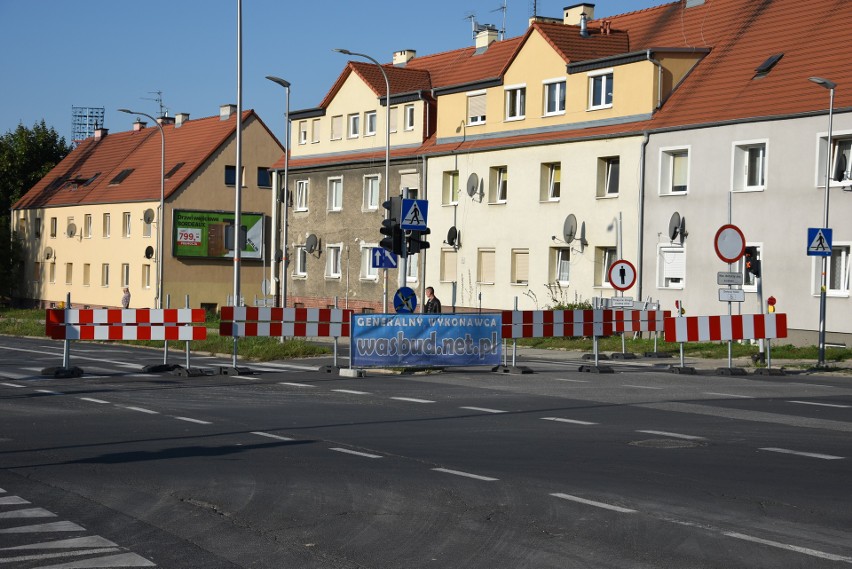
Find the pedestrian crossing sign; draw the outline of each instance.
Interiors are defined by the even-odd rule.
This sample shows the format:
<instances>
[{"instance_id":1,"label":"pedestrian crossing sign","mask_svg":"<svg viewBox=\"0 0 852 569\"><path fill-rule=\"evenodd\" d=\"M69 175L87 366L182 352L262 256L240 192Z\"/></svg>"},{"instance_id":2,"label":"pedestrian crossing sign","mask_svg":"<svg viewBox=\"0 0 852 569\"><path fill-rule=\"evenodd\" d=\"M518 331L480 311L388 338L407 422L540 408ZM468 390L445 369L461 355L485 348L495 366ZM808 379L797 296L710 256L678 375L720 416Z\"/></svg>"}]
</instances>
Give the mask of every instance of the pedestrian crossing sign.
<instances>
[{"instance_id":1,"label":"pedestrian crossing sign","mask_svg":"<svg viewBox=\"0 0 852 569\"><path fill-rule=\"evenodd\" d=\"M832 230L829 228L808 228L807 256L819 256L830 257L832 246Z\"/></svg>"},{"instance_id":2,"label":"pedestrian crossing sign","mask_svg":"<svg viewBox=\"0 0 852 569\"><path fill-rule=\"evenodd\" d=\"M425 231L427 227L428 200L402 199L402 220L400 225L403 230L420 231Z\"/></svg>"}]
</instances>

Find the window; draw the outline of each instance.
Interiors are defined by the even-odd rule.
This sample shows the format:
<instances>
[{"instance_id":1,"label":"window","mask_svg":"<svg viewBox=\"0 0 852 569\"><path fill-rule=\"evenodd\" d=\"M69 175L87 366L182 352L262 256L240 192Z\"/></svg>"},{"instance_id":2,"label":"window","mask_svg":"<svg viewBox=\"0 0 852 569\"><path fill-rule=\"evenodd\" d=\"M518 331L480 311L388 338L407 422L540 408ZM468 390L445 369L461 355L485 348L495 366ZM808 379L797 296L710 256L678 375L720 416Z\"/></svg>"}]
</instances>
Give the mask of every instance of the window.
<instances>
[{"instance_id":1,"label":"window","mask_svg":"<svg viewBox=\"0 0 852 569\"><path fill-rule=\"evenodd\" d=\"M83 286L90 287L91 270L91 266L88 262L83 265Z\"/></svg>"},{"instance_id":2,"label":"window","mask_svg":"<svg viewBox=\"0 0 852 569\"><path fill-rule=\"evenodd\" d=\"M398 131L398 107L395 106L390 108L389 115L389 132L394 133Z\"/></svg>"},{"instance_id":3,"label":"window","mask_svg":"<svg viewBox=\"0 0 852 569\"><path fill-rule=\"evenodd\" d=\"M342 211L343 195L342 178L330 178L328 181L328 192L327 209L330 211Z\"/></svg>"},{"instance_id":4,"label":"window","mask_svg":"<svg viewBox=\"0 0 852 569\"><path fill-rule=\"evenodd\" d=\"M505 93L506 107L505 114L506 120L519 120L525 118L525 108L526 90L525 86L511 86L505 88Z\"/></svg>"},{"instance_id":5,"label":"window","mask_svg":"<svg viewBox=\"0 0 852 569\"><path fill-rule=\"evenodd\" d=\"M376 111L368 111L364 113L365 132L365 136L373 136L376 134L377 122L377 115Z\"/></svg>"},{"instance_id":6,"label":"window","mask_svg":"<svg viewBox=\"0 0 852 569\"><path fill-rule=\"evenodd\" d=\"M230 165L225 165L225 186L235 186L236 182L236 166ZM243 165L241 168L241 186L245 188L245 168Z\"/></svg>"},{"instance_id":7,"label":"window","mask_svg":"<svg viewBox=\"0 0 852 569\"><path fill-rule=\"evenodd\" d=\"M342 247L339 243L335 245L328 245L326 252L326 278L340 278L342 273Z\"/></svg>"},{"instance_id":8,"label":"window","mask_svg":"<svg viewBox=\"0 0 852 569\"><path fill-rule=\"evenodd\" d=\"M36 238L40 238L42 233L41 218L37 216L34 220L34 234Z\"/></svg>"},{"instance_id":9,"label":"window","mask_svg":"<svg viewBox=\"0 0 852 569\"><path fill-rule=\"evenodd\" d=\"M566 87L566 82L563 78L562 79L544 83L544 114L547 116L565 113Z\"/></svg>"},{"instance_id":10,"label":"window","mask_svg":"<svg viewBox=\"0 0 852 569\"><path fill-rule=\"evenodd\" d=\"M131 216L130 212L123 212L122 217L122 236L125 238L129 238L131 234Z\"/></svg>"},{"instance_id":11,"label":"window","mask_svg":"<svg viewBox=\"0 0 852 569\"><path fill-rule=\"evenodd\" d=\"M65 263L65 285L72 285L73 269L73 263Z\"/></svg>"},{"instance_id":12,"label":"window","mask_svg":"<svg viewBox=\"0 0 852 569\"><path fill-rule=\"evenodd\" d=\"M478 251L477 268L477 283L484 284L494 284L495 280L495 252L493 249L489 250L481 249Z\"/></svg>"},{"instance_id":13,"label":"window","mask_svg":"<svg viewBox=\"0 0 852 569\"><path fill-rule=\"evenodd\" d=\"M151 265L149 264L142 265L141 282L140 284L143 289L151 289Z\"/></svg>"},{"instance_id":14,"label":"window","mask_svg":"<svg viewBox=\"0 0 852 569\"><path fill-rule=\"evenodd\" d=\"M599 270L595 276L595 286L611 286L609 282L609 270L611 266L616 260L616 247L597 247L595 250L595 262Z\"/></svg>"},{"instance_id":15,"label":"window","mask_svg":"<svg viewBox=\"0 0 852 569\"><path fill-rule=\"evenodd\" d=\"M264 167L257 167L257 186L260 188L271 188L272 184L272 173L268 168Z\"/></svg>"},{"instance_id":16,"label":"window","mask_svg":"<svg viewBox=\"0 0 852 569\"><path fill-rule=\"evenodd\" d=\"M619 157L607 157L598 159L598 180L597 197L613 197L618 195L619 191L619 177L620 161Z\"/></svg>"},{"instance_id":17,"label":"window","mask_svg":"<svg viewBox=\"0 0 852 569\"><path fill-rule=\"evenodd\" d=\"M850 253L852 253L852 243L840 243L836 241L832 244L831 257L827 258L826 269L826 296L848 297L850 281ZM813 295L819 295L821 280L822 258L814 257L813 272Z\"/></svg>"},{"instance_id":18,"label":"window","mask_svg":"<svg viewBox=\"0 0 852 569\"><path fill-rule=\"evenodd\" d=\"M688 182L689 160L688 149L663 149L661 153L660 168L660 195L685 194L688 189Z\"/></svg>"},{"instance_id":19,"label":"window","mask_svg":"<svg viewBox=\"0 0 852 569\"><path fill-rule=\"evenodd\" d=\"M338 140L342 139L343 118L342 115L338 115L331 118L331 140Z\"/></svg>"},{"instance_id":20,"label":"window","mask_svg":"<svg viewBox=\"0 0 852 569\"><path fill-rule=\"evenodd\" d=\"M56 275L56 263L54 262L50 262L52 263L49 263L48 275L49 283L53 284L53 283L57 282L55 281Z\"/></svg>"},{"instance_id":21,"label":"window","mask_svg":"<svg viewBox=\"0 0 852 569\"><path fill-rule=\"evenodd\" d=\"M512 250L511 255L511 284L521 284L526 285L529 281L529 251L525 249L523 250Z\"/></svg>"},{"instance_id":22,"label":"window","mask_svg":"<svg viewBox=\"0 0 852 569\"><path fill-rule=\"evenodd\" d=\"M551 280L563 285L567 285L569 283L570 275L570 248L554 248L553 251L552 261Z\"/></svg>"},{"instance_id":23,"label":"window","mask_svg":"<svg viewBox=\"0 0 852 569\"><path fill-rule=\"evenodd\" d=\"M378 175L364 176L363 201L363 210L367 211L376 210L378 209L379 201L379 181L380 179Z\"/></svg>"},{"instance_id":24,"label":"window","mask_svg":"<svg viewBox=\"0 0 852 569\"><path fill-rule=\"evenodd\" d=\"M406 281L409 283L413 282L417 282L418 278L419 264L419 253L409 253L408 256L406 268Z\"/></svg>"},{"instance_id":25,"label":"window","mask_svg":"<svg viewBox=\"0 0 852 569\"><path fill-rule=\"evenodd\" d=\"M361 249L361 263L360 278L363 280L378 281L378 269L373 267L373 259L372 255L374 247L378 246L375 244L362 244Z\"/></svg>"},{"instance_id":26,"label":"window","mask_svg":"<svg viewBox=\"0 0 852 569\"><path fill-rule=\"evenodd\" d=\"M834 131L832 141L832 157L833 161L831 166L830 179L834 183L831 185L844 185L849 186L848 181L844 182L842 181L852 179L852 138L848 131L841 133ZM821 187L825 184L826 147L827 141L824 135L819 140L818 154L817 159L817 175L816 186Z\"/></svg>"},{"instance_id":27,"label":"window","mask_svg":"<svg viewBox=\"0 0 852 569\"><path fill-rule=\"evenodd\" d=\"M311 143L319 143L321 135L321 123L320 119L313 119L311 126Z\"/></svg>"},{"instance_id":28,"label":"window","mask_svg":"<svg viewBox=\"0 0 852 569\"><path fill-rule=\"evenodd\" d=\"M130 265L127 263L123 263L121 267L121 287L128 287L130 280Z\"/></svg>"},{"instance_id":29,"label":"window","mask_svg":"<svg viewBox=\"0 0 852 569\"><path fill-rule=\"evenodd\" d=\"M559 201L561 194L561 163L545 163L541 165L541 176L540 201Z\"/></svg>"},{"instance_id":30,"label":"window","mask_svg":"<svg viewBox=\"0 0 852 569\"><path fill-rule=\"evenodd\" d=\"M459 171L446 171L443 173L442 192L442 204L447 205L458 204L459 188Z\"/></svg>"},{"instance_id":31,"label":"window","mask_svg":"<svg viewBox=\"0 0 852 569\"><path fill-rule=\"evenodd\" d=\"M117 185L124 181L135 169L129 168L131 169L125 169L120 172L110 181L109 185Z\"/></svg>"},{"instance_id":32,"label":"window","mask_svg":"<svg viewBox=\"0 0 852 569\"><path fill-rule=\"evenodd\" d=\"M33 282L40 283L42 274L42 262L34 262L33 278Z\"/></svg>"},{"instance_id":33,"label":"window","mask_svg":"<svg viewBox=\"0 0 852 569\"><path fill-rule=\"evenodd\" d=\"M456 250L452 249L443 249L441 252L440 267L440 282L453 282L457 281L457 262L458 254Z\"/></svg>"},{"instance_id":34,"label":"window","mask_svg":"<svg viewBox=\"0 0 852 569\"><path fill-rule=\"evenodd\" d=\"M76 236L76 226L74 223L74 216L69 216L66 220L66 236L70 238Z\"/></svg>"},{"instance_id":35,"label":"window","mask_svg":"<svg viewBox=\"0 0 852 569\"><path fill-rule=\"evenodd\" d=\"M664 245L658 245L657 258L657 287L661 289L683 289L686 274L685 251L683 247Z\"/></svg>"},{"instance_id":36,"label":"window","mask_svg":"<svg viewBox=\"0 0 852 569\"><path fill-rule=\"evenodd\" d=\"M143 230L142 235L146 238L150 238L152 234L152 221L150 222L146 222L144 216L143 218L143 227L142 225Z\"/></svg>"},{"instance_id":37,"label":"window","mask_svg":"<svg viewBox=\"0 0 852 569\"><path fill-rule=\"evenodd\" d=\"M296 183L296 190L294 207L295 211L308 211L308 200L309 180L298 180Z\"/></svg>"},{"instance_id":38,"label":"window","mask_svg":"<svg viewBox=\"0 0 852 569\"><path fill-rule=\"evenodd\" d=\"M110 238L110 213L103 213L103 238Z\"/></svg>"},{"instance_id":39,"label":"window","mask_svg":"<svg viewBox=\"0 0 852 569\"><path fill-rule=\"evenodd\" d=\"M767 141L748 141L734 144L732 191L764 191L766 184L767 148Z\"/></svg>"},{"instance_id":40,"label":"window","mask_svg":"<svg viewBox=\"0 0 852 569\"><path fill-rule=\"evenodd\" d=\"M306 144L308 139L308 121L304 120L299 122L299 134L298 143L301 145Z\"/></svg>"},{"instance_id":41,"label":"window","mask_svg":"<svg viewBox=\"0 0 852 569\"><path fill-rule=\"evenodd\" d=\"M355 113L348 116L348 138L356 138L360 136L360 114Z\"/></svg>"},{"instance_id":42,"label":"window","mask_svg":"<svg viewBox=\"0 0 852 569\"><path fill-rule=\"evenodd\" d=\"M407 104L403 106L404 125L404 129L407 131L413 130L415 127L415 108L414 104Z\"/></svg>"},{"instance_id":43,"label":"window","mask_svg":"<svg viewBox=\"0 0 852 569\"><path fill-rule=\"evenodd\" d=\"M56 238L58 230L58 222L57 217L51 217L50 220L50 237L52 238Z\"/></svg>"},{"instance_id":44,"label":"window","mask_svg":"<svg viewBox=\"0 0 852 569\"><path fill-rule=\"evenodd\" d=\"M736 272L743 273L743 289L749 292L757 292L757 284L756 277L750 273L745 268L746 256L742 256L736 263ZM755 252L754 257L754 261L760 261L762 258L762 244L747 243L747 252L753 248ZM818 291L820 285L818 283L817 289Z\"/></svg>"},{"instance_id":45,"label":"window","mask_svg":"<svg viewBox=\"0 0 852 569\"><path fill-rule=\"evenodd\" d=\"M165 175L165 179L169 179L180 170L185 163L186 162L179 162L173 166Z\"/></svg>"},{"instance_id":46,"label":"window","mask_svg":"<svg viewBox=\"0 0 852 569\"><path fill-rule=\"evenodd\" d=\"M93 219L91 214L84 214L83 238L91 238L93 233Z\"/></svg>"},{"instance_id":47,"label":"window","mask_svg":"<svg viewBox=\"0 0 852 569\"><path fill-rule=\"evenodd\" d=\"M109 287L109 264L105 263L102 264L101 277L101 287Z\"/></svg>"},{"instance_id":48,"label":"window","mask_svg":"<svg viewBox=\"0 0 852 569\"><path fill-rule=\"evenodd\" d=\"M484 124L486 120L486 95L484 91L468 94L467 104L468 106L468 124L473 125Z\"/></svg>"},{"instance_id":49,"label":"window","mask_svg":"<svg viewBox=\"0 0 852 569\"><path fill-rule=\"evenodd\" d=\"M294 249L294 255L295 259L293 276L303 278L307 276L307 252L305 246L296 246Z\"/></svg>"},{"instance_id":50,"label":"window","mask_svg":"<svg viewBox=\"0 0 852 569\"><path fill-rule=\"evenodd\" d=\"M589 76L589 109L592 110L612 107L613 91L613 75L612 71L607 71Z\"/></svg>"},{"instance_id":51,"label":"window","mask_svg":"<svg viewBox=\"0 0 852 569\"><path fill-rule=\"evenodd\" d=\"M508 177L507 168L504 166L491 168L491 175L489 197L489 203L505 203L507 199Z\"/></svg>"}]
</instances>

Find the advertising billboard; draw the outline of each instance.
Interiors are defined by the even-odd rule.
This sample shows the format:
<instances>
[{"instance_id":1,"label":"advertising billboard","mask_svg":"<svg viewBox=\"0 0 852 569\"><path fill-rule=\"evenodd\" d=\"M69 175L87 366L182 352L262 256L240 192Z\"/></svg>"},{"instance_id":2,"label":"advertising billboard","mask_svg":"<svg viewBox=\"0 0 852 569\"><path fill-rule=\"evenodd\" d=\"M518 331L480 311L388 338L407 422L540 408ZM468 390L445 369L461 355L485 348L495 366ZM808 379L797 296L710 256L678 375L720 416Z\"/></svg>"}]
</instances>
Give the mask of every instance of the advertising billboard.
<instances>
[{"instance_id":1,"label":"advertising billboard","mask_svg":"<svg viewBox=\"0 0 852 569\"><path fill-rule=\"evenodd\" d=\"M238 234L241 247L241 258L250 259L263 259L264 214L241 212L241 227L239 232L235 231L234 212L190 210L173 210L173 253L175 257L210 258L234 258L234 244Z\"/></svg>"}]
</instances>

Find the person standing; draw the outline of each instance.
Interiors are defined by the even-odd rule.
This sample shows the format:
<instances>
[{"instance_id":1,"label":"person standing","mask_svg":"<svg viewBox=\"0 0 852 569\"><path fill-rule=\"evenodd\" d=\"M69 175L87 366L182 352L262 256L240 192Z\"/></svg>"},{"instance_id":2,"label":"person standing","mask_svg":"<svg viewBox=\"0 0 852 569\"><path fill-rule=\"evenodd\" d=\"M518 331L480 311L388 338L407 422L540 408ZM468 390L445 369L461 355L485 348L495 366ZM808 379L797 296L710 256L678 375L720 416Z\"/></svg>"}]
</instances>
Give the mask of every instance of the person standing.
<instances>
[{"instance_id":1,"label":"person standing","mask_svg":"<svg viewBox=\"0 0 852 569\"><path fill-rule=\"evenodd\" d=\"M125 287L123 290L123 294L121 302L122 306L124 309L128 309L130 304L131 295L129 291L129 288Z\"/></svg>"},{"instance_id":2,"label":"person standing","mask_svg":"<svg viewBox=\"0 0 852 569\"><path fill-rule=\"evenodd\" d=\"M442 308L440 300L434 295L434 290L432 286L426 287L425 292L427 302L425 303L423 312L427 314L438 314L442 312Z\"/></svg>"}]
</instances>

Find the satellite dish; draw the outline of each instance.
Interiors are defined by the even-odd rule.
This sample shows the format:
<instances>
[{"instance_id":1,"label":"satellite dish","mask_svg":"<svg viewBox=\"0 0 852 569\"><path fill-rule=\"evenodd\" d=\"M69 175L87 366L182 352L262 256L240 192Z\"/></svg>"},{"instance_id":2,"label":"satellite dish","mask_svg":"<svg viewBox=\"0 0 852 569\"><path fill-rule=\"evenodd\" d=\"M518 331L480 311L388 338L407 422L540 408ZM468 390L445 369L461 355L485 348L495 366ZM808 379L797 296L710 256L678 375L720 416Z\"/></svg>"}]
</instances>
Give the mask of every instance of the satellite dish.
<instances>
[{"instance_id":1,"label":"satellite dish","mask_svg":"<svg viewBox=\"0 0 852 569\"><path fill-rule=\"evenodd\" d=\"M459 232L455 226L452 226L448 231L447 238L445 242L451 246L457 246L459 243Z\"/></svg>"},{"instance_id":2,"label":"satellite dish","mask_svg":"<svg viewBox=\"0 0 852 569\"><path fill-rule=\"evenodd\" d=\"M569 244L574 240L577 230L577 222L576 218L574 214L569 214L566 218L563 225L563 237L565 242Z\"/></svg>"},{"instance_id":3,"label":"satellite dish","mask_svg":"<svg viewBox=\"0 0 852 569\"><path fill-rule=\"evenodd\" d=\"M471 173L469 177L466 185L467 193L471 198L478 192L479 186L479 181L478 177L475 173Z\"/></svg>"},{"instance_id":4,"label":"satellite dish","mask_svg":"<svg viewBox=\"0 0 852 569\"><path fill-rule=\"evenodd\" d=\"M674 241L680 233L681 220L681 216L678 212L674 212L671 217L668 228L668 234L670 241Z\"/></svg>"},{"instance_id":5,"label":"satellite dish","mask_svg":"<svg viewBox=\"0 0 852 569\"><path fill-rule=\"evenodd\" d=\"M154 254L154 248L151 246L147 246L144 253L144 258L149 259L153 258Z\"/></svg>"},{"instance_id":6,"label":"satellite dish","mask_svg":"<svg viewBox=\"0 0 852 569\"><path fill-rule=\"evenodd\" d=\"M318 237L314 234L309 234L306 240L305 248L307 253L312 253L316 250L318 243Z\"/></svg>"},{"instance_id":7,"label":"satellite dish","mask_svg":"<svg viewBox=\"0 0 852 569\"><path fill-rule=\"evenodd\" d=\"M588 241L586 239L586 226L585 222L582 222L580 232L580 243L582 248L586 247L588 245Z\"/></svg>"},{"instance_id":8,"label":"satellite dish","mask_svg":"<svg viewBox=\"0 0 852 569\"><path fill-rule=\"evenodd\" d=\"M77 229L75 224L74 223L70 223L67 228L66 232L68 237L72 238L76 235L76 231Z\"/></svg>"},{"instance_id":9,"label":"satellite dish","mask_svg":"<svg viewBox=\"0 0 852 569\"><path fill-rule=\"evenodd\" d=\"M53 252L52 248L48 246L48 247L45 248L44 254L44 258L47 260L51 259L53 256Z\"/></svg>"},{"instance_id":10,"label":"satellite dish","mask_svg":"<svg viewBox=\"0 0 852 569\"><path fill-rule=\"evenodd\" d=\"M679 227L680 243L683 244L684 240L688 236L688 232L686 228L685 216L682 216Z\"/></svg>"},{"instance_id":11,"label":"satellite dish","mask_svg":"<svg viewBox=\"0 0 852 569\"><path fill-rule=\"evenodd\" d=\"M145 210L143 215L143 219L146 224L150 224L153 222L155 213L154 210L149 208Z\"/></svg>"},{"instance_id":12,"label":"satellite dish","mask_svg":"<svg viewBox=\"0 0 852 569\"><path fill-rule=\"evenodd\" d=\"M847 160L845 154L840 153L837 159L837 162L833 178L834 181L838 182L842 182L846 177L847 164Z\"/></svg>"}]
</instances>

